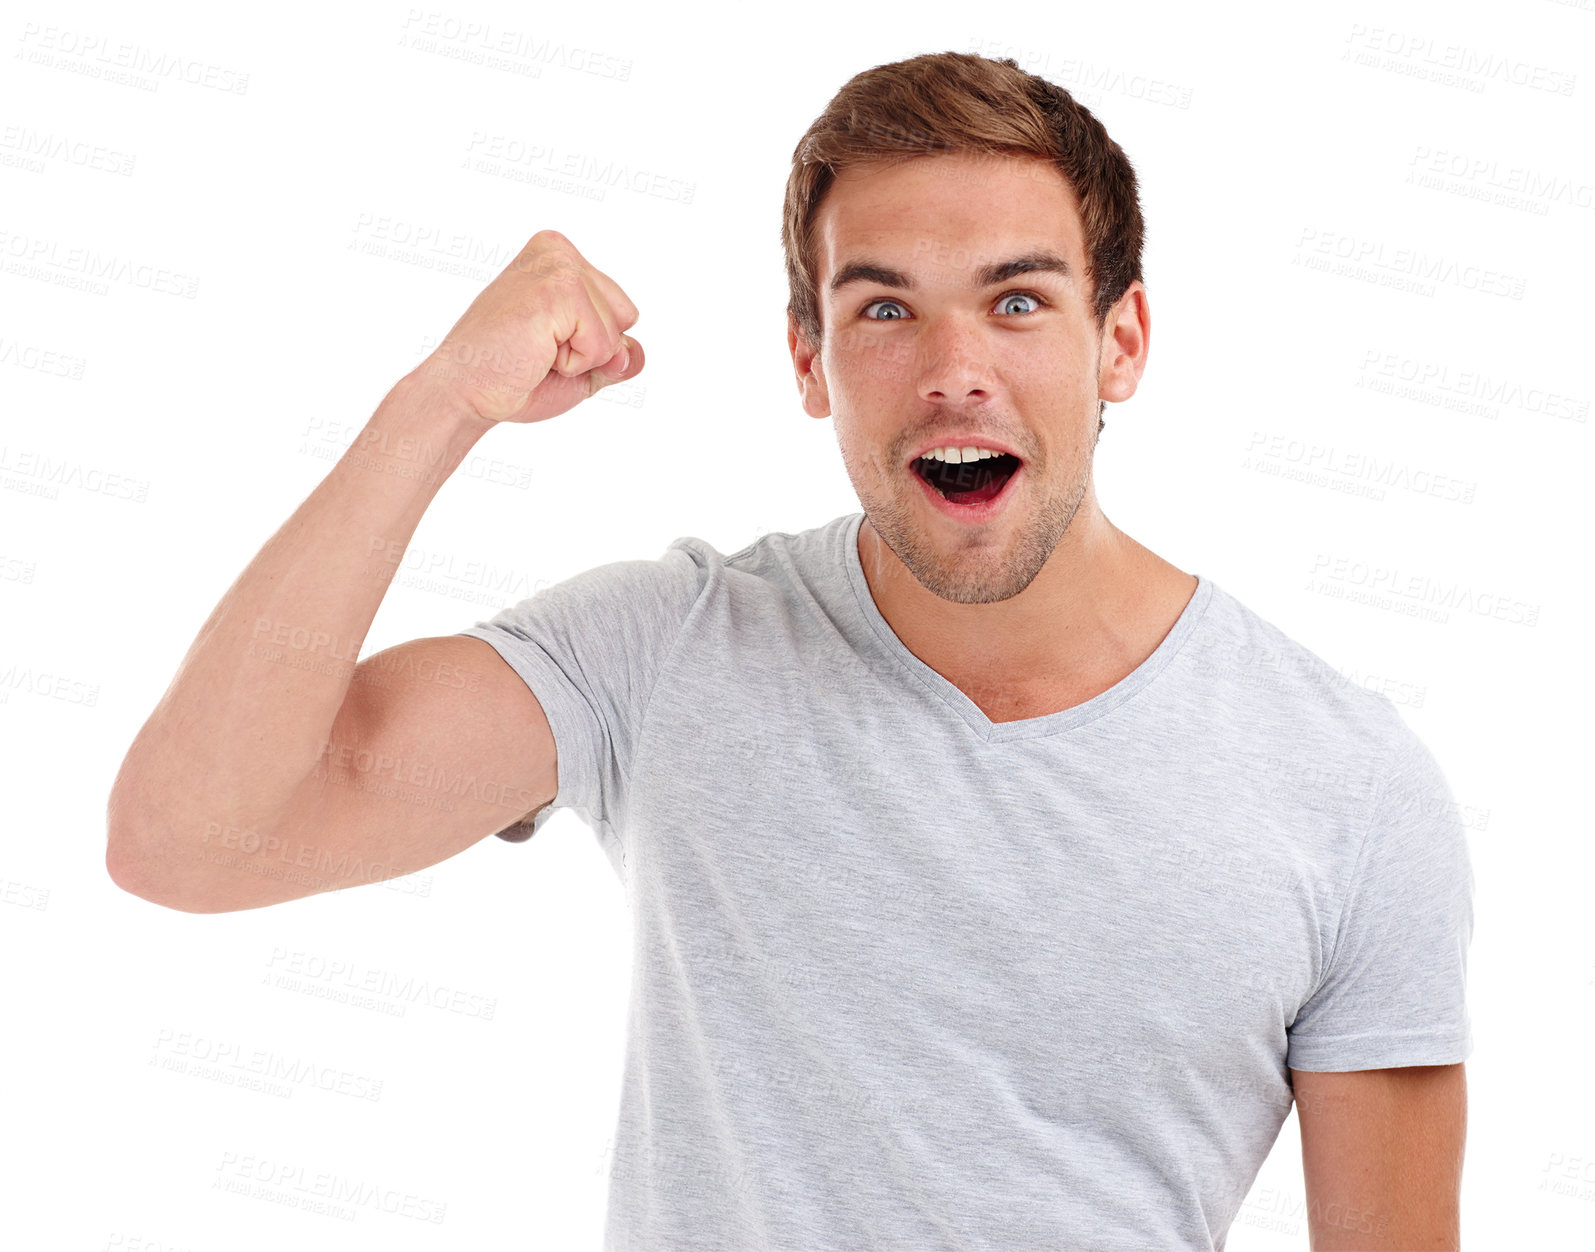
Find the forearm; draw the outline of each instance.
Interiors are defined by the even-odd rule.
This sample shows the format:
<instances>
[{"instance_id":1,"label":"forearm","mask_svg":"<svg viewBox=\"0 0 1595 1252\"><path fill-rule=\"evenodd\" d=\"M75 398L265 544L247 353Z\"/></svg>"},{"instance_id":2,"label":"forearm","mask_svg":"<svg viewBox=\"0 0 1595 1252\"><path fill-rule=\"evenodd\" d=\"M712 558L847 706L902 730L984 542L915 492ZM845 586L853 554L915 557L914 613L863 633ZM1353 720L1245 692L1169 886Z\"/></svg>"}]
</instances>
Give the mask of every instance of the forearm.
<instances>
[{"instance_id":1,"label":"forearm","mask_svg":"<svg viewBox=\"0 0 1595 1252\"><path fill-rule=\"evenodd\" d=\"M265 830L315 766L348 692L361 645L421 518L443 483L492 424L457 406L418 372L405 377L389 392L343 457L245 568L208 617L169 687L131 745L114 785L109 808L110 858L145 878L196 864L194 853L210 824Z\"/></svg>"}]
</instances>

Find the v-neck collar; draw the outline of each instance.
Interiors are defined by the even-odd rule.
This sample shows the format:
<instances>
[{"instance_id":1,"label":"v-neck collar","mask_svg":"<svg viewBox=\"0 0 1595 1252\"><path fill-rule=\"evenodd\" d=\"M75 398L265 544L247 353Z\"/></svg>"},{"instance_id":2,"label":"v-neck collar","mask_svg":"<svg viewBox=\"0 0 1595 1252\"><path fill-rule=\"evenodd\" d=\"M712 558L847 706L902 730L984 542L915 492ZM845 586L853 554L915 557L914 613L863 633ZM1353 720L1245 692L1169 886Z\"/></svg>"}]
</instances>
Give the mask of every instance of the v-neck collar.
<instances>
[{"instance_id":1,"label":"v-neck collar","mask_svg":"<svg viewBox=\"0 0 1595 1252\"><path fill-rule=\"evenodd\" d=\"M1181 614L1153 653L1115 685L1079 705L1040 717L993 723L962 690L915 655L896 634L875 603L858 556L858 536L865 514L859 511L842 529L845 566L862 615L889 655L915 680L955 711L981 740L994 743L1037 737L1071 730L1094 720L1123 704L1152 682L1185 643L1208 606L1214 586L1209 579L1197 573L1198 585Z\"/></svg>"}]
</instances>

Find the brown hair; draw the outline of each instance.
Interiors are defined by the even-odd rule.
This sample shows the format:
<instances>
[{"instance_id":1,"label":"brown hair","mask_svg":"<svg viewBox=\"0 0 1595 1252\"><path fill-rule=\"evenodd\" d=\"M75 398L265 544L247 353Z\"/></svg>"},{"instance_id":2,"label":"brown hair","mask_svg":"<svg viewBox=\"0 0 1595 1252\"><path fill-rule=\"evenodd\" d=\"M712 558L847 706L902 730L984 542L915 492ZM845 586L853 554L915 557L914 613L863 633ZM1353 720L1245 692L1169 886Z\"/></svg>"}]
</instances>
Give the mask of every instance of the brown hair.
<instances>
[{"instance_id":1,"label":"brown hair","mask_svg":"<svg viewBox=\"0 0 1595 1252\"><path fill-rule=\"evenodd\" d=\"M788 312L811 346L818 348L822 334L813 244L814 225L821 203L840 170L865 161L895 162L947 151L1041 157L1052 161L1073 189L1080 206L1088 285L1097 326L1134 280L1140 280L1144 227L1135 172L1126 155L1094 115L1063 88L1021 69L1015 60L948 51L877 66L856 75L840 89L795 147L783 208L782 239L789 285Z\"/></svg>"}]
</instances>

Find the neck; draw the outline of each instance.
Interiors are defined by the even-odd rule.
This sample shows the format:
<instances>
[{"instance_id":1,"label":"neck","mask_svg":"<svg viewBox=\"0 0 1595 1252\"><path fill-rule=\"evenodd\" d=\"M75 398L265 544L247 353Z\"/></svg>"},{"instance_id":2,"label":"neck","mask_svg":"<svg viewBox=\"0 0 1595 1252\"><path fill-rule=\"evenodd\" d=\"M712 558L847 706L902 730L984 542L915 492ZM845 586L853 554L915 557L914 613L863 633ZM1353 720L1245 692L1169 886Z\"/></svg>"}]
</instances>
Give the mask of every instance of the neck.
<instances>
[{"instance_id":1,"label":"neck","mask_svg":"<svg viewBox=\"0 0 1595 1252\"><path fill-rule=\"evenodd\" d=\"M858 533L859 558L878 611L909 650L986 709L1027 710L1014 715L1031 716L1080 703L1116 684L1148 658L1178 618L1196 587L1196 578L1167 563L1114 526L1098 508L1091 491L1039 573L1021 593L996 603L966 604L945 600L924 588L864 518Z\"/></svg>"}]
</instances>

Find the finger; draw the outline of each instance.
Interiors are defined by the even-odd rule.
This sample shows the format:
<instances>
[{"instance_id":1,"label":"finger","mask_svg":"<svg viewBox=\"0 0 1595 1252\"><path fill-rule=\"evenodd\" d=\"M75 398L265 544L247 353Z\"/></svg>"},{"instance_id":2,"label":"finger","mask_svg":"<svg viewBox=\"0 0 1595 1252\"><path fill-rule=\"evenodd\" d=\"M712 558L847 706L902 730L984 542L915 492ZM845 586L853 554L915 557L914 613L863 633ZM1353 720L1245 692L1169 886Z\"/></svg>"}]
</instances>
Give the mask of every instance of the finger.
<instances>
[{"instance_id":1,"label":"finger","mask_svg":"<svg viewBox=\"0 0 1595 1252\"><path fill-rule=\"evenodd\" d=\"M630 330L639 318L639 313L635 305L617 283L604 273L596 269L589 269L589 274L599 293L607 303L620 330Z\"/></svg>"},{"instance_id":2,"label":"finger","mask_svg":"<svg viewBox=\"0 0 1595 1252\"><path fill-rule=\"evenodd\" d=\"M628 336L623 335L621 347L609 361L587 373L584 377L589 383L589 397L604 387L634 378L641 370L646 361L642 346Z\"/></svg>"},{"instance_id":3,"label":"finger","mask_svg":"<svg viewBox=\"0 0 1595 1252\"><path fill-rule=\"evenodd\" d=\"M618 350L621 332L614 322L614 316L601 296L589 286L589 280L583 274L583 281L571 294L571 310L574 315L572 329L561 346L567 346L565 374L571 376L585 372L610 360Z\"/></svg>"}]
</instances>

